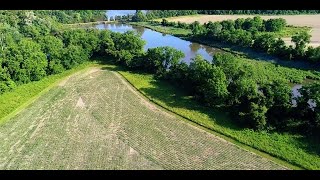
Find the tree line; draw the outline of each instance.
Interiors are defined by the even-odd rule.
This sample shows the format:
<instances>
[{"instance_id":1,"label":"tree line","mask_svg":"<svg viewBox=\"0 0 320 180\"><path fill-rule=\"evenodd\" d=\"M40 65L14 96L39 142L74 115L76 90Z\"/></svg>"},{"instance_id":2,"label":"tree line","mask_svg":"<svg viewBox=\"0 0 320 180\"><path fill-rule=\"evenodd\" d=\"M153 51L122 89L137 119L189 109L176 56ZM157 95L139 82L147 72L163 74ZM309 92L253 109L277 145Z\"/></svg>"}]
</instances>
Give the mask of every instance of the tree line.
<instances>
[{"instance_id":1,"label":"tree line","mask_svg":"<svg viewBox=\"0 0 320 180\"><path fill-rule=\"evenodd\" d=\"M106 10L37 10L39 11L34 11L36 16L43 17L50 17L54 20L60 23L68 24L71 23L82 23L91 22L99 20L106 20Z\"/></svg>"},{"instance_id":2,"label":"tree line","mask_svg":"<svg viewBox=\"0 0 320 180\"><path fill-rule=\"evenodd\" d=\"M235 20L224 20L220 22L209 22L202 25L197 21L191 24L189 24L178 22L169 22L163 18L162 22L152 21L152 23L164 26L170 26L187 29L191 29L192 33L191 38L195 40L206 41L216 41L245 47L249 47L259 52L263 52L287 60L301 60L313 63L320 63L320 47L307 46L310 41L311 35L307 32L304 31L292 36L291 41L295 44L287 46L283 39L277 37L277 33L283 30L287 24L285 19L279 18L264 20L261 17L257 16L252 18L239 18Z\"/></svg>"},{"instance_id":3,"label":"tree line","mask_svg":"<svg viewBox=\"0 0 320 180\"><path fill-rule=\"evenodd\" d=\"M198 14L219 15L231 15L235 14L252 15L258 14L265 15L287 15L308 14L319 14L320 10L148 10L145 15L145 19L150 20L159 18L163 18L179 16L192 15Z\"/></svg>"}]
</instances>

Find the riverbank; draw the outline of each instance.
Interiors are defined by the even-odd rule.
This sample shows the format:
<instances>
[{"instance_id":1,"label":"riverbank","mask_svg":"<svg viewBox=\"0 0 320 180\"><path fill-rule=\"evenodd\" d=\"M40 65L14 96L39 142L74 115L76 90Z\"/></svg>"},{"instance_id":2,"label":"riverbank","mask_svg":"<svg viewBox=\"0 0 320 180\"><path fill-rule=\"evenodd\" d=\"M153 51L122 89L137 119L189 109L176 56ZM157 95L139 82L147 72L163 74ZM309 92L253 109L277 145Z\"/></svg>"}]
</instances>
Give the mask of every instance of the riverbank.
<instances>
[{"instance_id":1,"label":"riverbank","mask_svg":"<svg viewBox=\"0 0 320 180\"><path fill-rule=\"evenodd\" d=\"M193 42L199 43L215 48L217 48L243 58L262 61L266 61L286 67L299 69L304 70L314 70L319 71L320 67L320 64L313 64L302 61L295 61L283 60L268 54L261 52L257 52L249 48L242 47L235 45L230 45L225 43L214 41L216 42L193 38L188 36L191 34L191 30L173 27L165 27L158 25L154 25L149 22L131 22L127 24L138 26L141 26L159 32L172 35L188 41Z\"/></svg>"},{"instance_id":2,"label":"riverbank","mask_svg":"<svg viewBox=\"0 0 320 180\"><path fill-rule=\"evenodd\" d=\"M92 22L80 23L67 24L63 24L65 25L70 26L76 26L91 25L106 24L111 23L115 23L115 21L96 21Z\"/></svg>"}]
</instances>

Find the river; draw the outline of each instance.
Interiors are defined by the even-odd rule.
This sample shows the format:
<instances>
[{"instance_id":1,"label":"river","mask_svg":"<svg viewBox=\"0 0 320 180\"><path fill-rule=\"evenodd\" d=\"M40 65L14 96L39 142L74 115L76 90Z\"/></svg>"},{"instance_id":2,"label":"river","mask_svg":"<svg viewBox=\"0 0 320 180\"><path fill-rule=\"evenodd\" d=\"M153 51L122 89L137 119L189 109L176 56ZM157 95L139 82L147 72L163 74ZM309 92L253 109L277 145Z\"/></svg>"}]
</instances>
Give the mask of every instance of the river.
<instances>
[{"instance_id":1,"label":"river","mask_svg":"<svg viewBox=\"0 0 320 180\"><path fill-rule=\"evenodd\" d=\"M167 34L160 33L150 29L145 28L140 26L136 26L125 24L100 24L96 26L96 28L101 29L106 29L110 30L114 32L118 32L123 33L129 30L130 30L134 31L140 34L142 39L146 41L145 50L149 49L147 48L152 48L164 46L169 46L182 51L185 55L185 57L181 60L189 64L191 59L192 58L193 58L198 54L199 54L205 59L211 61L212 59L213 54L217 52L224 52L223 50L204 45L197 43L196 43L181 39L177 37Z\"/></svg>"}]
</instances>

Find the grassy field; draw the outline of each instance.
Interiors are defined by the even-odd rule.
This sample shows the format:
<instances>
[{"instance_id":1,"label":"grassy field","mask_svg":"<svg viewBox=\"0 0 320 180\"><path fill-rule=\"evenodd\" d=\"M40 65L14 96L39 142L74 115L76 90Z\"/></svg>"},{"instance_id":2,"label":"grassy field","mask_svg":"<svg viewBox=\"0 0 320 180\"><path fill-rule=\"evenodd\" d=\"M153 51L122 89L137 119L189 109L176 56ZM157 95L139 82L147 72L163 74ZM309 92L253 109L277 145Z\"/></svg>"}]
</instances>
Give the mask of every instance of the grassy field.
<instances>
[{"instance_id":1,"label":"grassy field","mask_svg":"<svg viewBox=\"0 0 320 180\"><path fill-rule=\"evenodd\" d=\"M288 25L297 26L295 27L286 27L286 29L279 34L283 37L290 37L296 33L300 31L310 31L310 27L311 29L311 43L308 45L316 47L320 45L320 22L319 24L320 15L277 15L273 16L259 15L260 16L264 19L278 18L282 18L286 19ZM167 20L172 22L173 21L178 22L178 21L187 23L191 23L195 21L199 21L200 23L204 23L210 21L214 22L216 21L220 21L229 19L234 20L238 18L247 18L249 17L251 18L257 15L192 15L190 16L182 16L166 18ZM287 44L291 44L291 38L284 38L284 39ZM162 19L158 19L159 22Z\"/></svg>"},{"instance_id":2,"label":"grassy field","mask_svg":"<svg viewBox=\"0 0 320 180\"><path fill-rule=\"evenodd\" d=\"M284 167L258 155L254 154L201 129L160 108L144 98L119 75L115 66L106 66L101 68L94 67L76 74L61 82L34 102L8 121L0 126L0 169L285 169ZM141 76L149 78L141 83L146 83L150 80L150 76ZM189 113L197 115L197 111L190 111ZM137 77L133 73L131 77Z\"/></svg>"},{"instance_id":3,"label":"grassy field","mask_svg":"<svg viewBox=\"0 0 320 180\"><path fill-rule=\"evenodd\" d=\"M242 129L234 125L234 123L224 114L202 106L195 102L191 97L187 96L182 92L168 84L164 82L154 79L152 75L148 75L144 74L121 71L122 75L142 93L154 102L165 108L202 126L220 133L232 138L237 141L255 148L296 165L308 169L320 169L320 158L319 153L320 145L319 141L306 138L300 135L294 135L286 133L281 134L279 133L255 132L248 129Z\"/></svg>"},{"instance_id":4,"label":"grassy field","mask_svg":"<svg viewBox=\"0 0 320 180\"><path fill-rule=\"evenodd\" d=\"M45 93L51 88L64 78L76 72L91 66L98 65L93 62L89 62L81 65L77 67L59 74L46 77L39 81L35 81L30 83L19 86L12 91L4 93L0 97L0 124L1 124L16 114L39 97Z\"/></svg>"}]
</instances>

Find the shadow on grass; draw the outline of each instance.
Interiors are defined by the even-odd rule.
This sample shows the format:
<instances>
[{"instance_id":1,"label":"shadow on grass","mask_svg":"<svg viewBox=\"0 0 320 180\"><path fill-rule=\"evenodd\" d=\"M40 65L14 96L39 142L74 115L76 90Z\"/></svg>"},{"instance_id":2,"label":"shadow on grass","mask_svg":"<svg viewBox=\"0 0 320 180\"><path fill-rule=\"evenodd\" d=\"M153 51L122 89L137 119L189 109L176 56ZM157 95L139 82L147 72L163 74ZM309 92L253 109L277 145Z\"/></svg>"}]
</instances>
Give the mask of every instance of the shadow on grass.
<instances>
[{"instance_id":1,"label":"shadow on grass","mask_svg":"<svg viewBox=\"0 0 320 180\"><path fill-rule=\"evenodd\" d=\"M182 108L187 110L191 112L196 111L206 115L210 118L210 124L218 124L222 126L227 127L234 130L240 130L243 129L235 125L231 120L226 113L202 105L198 102L191 96L188 95L184 92L173 86L166 81L158 80L153 80L151 83L153 87L151 88L141 88L140 90L153 99L157 101L161 101L166 105L173 108ZM188 119L194 122L200 124L189 118Z\"/></svg>"},{"instance_id":2,"label":"shadow on grass","mask_svg":"<svg viewBox=\"0 0 320 180\"><path fill-rule=\"evenodd\" d=\"M296 138L296 141L295 146L298 148L302 148L308 152L312 154L320 155L320 141L318 137L316 136L311 136L307 137L305 136L301 136L303 137Z\"/></svg>"}]
</instances>

